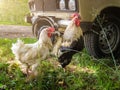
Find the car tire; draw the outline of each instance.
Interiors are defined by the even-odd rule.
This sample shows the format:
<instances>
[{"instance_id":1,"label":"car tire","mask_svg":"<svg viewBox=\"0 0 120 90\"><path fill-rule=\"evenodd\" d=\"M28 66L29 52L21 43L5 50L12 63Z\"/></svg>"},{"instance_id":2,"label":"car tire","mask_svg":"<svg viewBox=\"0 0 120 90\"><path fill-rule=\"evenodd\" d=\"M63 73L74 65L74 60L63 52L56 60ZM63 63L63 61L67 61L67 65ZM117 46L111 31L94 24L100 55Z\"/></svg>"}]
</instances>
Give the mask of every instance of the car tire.
<instances>
[{"instance_id":1,"label":"car tire","mask_svg":"<svg viewBox=\"0 0 120 90\"><path fill-rule=\"evenodd\" d=\"M84 40L85 46L87 50L90 55L96 57L94 58L98 58L107 57L114 56L114 58L118 58L120 57L119 53L120 55L120 46L119 48L120 44L120 19L114 15L109 14L105 14L104 16L102 15L96 18L92 27L91 31L85 33L84 36Z\"/></svg>"}]
</instances>

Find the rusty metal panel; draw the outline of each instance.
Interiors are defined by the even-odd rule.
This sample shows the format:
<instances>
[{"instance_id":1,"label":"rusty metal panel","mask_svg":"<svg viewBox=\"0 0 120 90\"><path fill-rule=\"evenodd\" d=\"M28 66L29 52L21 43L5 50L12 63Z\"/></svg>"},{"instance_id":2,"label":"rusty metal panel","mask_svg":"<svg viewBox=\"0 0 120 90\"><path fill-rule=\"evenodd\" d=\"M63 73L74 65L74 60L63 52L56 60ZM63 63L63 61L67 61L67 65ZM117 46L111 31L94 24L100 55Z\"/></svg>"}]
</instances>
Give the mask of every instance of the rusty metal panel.
<instances>
[{"instance_id":1,"label":"rusty metal panel","mask_svg":"<svg viewBox=\"0 0 120 90\"><path fill-rule=\"evenodd\" d=\"M42 11L43 9L43 1L45 0L34 0L35 4L36 11Z\"/></svg>"},{"instance_id":2,"label":"rusty metal panel","mask_svg":"<svg viewBox=\"0 0 120 90\"><path fill-rule=\"evenodd\" d=\"M55 11L56 9L56 0L44 0L44 10L47 11Z\"/></svg>"}]
</instances>

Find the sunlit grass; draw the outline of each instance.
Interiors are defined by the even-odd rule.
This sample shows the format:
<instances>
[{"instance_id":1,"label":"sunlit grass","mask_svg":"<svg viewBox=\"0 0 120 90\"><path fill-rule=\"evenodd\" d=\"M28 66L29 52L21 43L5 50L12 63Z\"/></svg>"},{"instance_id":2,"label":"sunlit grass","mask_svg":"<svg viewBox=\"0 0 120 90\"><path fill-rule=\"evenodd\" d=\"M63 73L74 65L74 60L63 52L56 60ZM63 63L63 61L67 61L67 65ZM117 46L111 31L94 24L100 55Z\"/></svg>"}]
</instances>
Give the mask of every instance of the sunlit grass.
<instances>
[{"instance_id":1,"label":"sunlit grass","mask_svg":"<svg viewBox=\"0 0 120 90\"><path fill-rule=\"evenodd\" d=\"M25 81L26 77L20 70L18 66L19 65L14 64L10 69L9 64L6 63L7 61L14 60L14 56L12 53L10 48L11 48L12 43L15 43L17 39L8 39L0 38L0 81L0 89L11 90L119 90L120 88L120 73L119 66L116 67L118 67L118 71L115 71L114 64L109 61L111 60L103 59L97 60L87 54L86 50L84 50L80 53L76 53L78 54L74 55L72 62L67 66L65 72L63 68L58 67L59 62L58 64L57 58L55 58L53 57L48 60L42 61L39 68L39 76L34 80L27 83ZM30 38L22 38L22 40L26 43L32 43L36 42L36 39Z\"/></svg>"},{"instance_id":2,"label":"sunlit grass","mask_svg":"<svg viewBox=\"0 0 120 90\"><path fill-rule=\"evenodd\" d=\"M84 50L80 53L78 53L73 57L72 61L66 68L66 70L62 69L63 68L58 67L59 62L58 64L57 58L52 57L48 62L48 60L42 61L40 66L39 69L39 76L34 80L27 83L25 82L26 76L20 71L19 66L15 64L10 68L8 63L7 62L15 59L14 55L12 54L11 49L12 43L15 43L17 39L14 39L0 38L0 90L120 90L120 69L118 65L117 68L117 72L116 70L113 62L109 59L100 59L98 60L92 57L87 54L86 50ZM27 3L28 0L0 0L0 24L12 24L27 25L24 21L24 16L29 12L28 8ZM26 43L33 43L37 40L36 39L30 38L22 38L22 40Z\"/></svg>"},{"instance_id":3,"label":"sunlit grass","mask_svg":"<svg viewBox=\"0 0 120 90\"><path fill-rule=\"evenodd\" d=\"M20 0L1 0L0 3L0 24L13 24L17 25L15 24L20 25L30 25L26 23L25 23L24 19L26 14L29 12L27 1L28 3L28 0L22 0L24 1Z\"/></svg>"}]
</instances>

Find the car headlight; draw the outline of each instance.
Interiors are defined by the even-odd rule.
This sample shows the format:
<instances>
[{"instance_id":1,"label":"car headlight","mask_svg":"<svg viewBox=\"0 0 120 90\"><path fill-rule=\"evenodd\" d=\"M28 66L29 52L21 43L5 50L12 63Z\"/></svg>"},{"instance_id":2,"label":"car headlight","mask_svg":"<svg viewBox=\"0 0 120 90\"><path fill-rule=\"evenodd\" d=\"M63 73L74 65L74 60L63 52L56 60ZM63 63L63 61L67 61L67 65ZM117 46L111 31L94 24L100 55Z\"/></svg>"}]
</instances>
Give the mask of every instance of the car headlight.
<instances>
[{"instance_id":1,"label":"car headlight","mask_svg":"<svg viewBox=\"0 0 120 90\"><path fill-rule=\"evenodd\" d=\"M69 0L68 6L69 8L69 10L75 11L76 9L76 5L75 0Z\"/></svg>"},{"instance_id":2,"label":"car headlight","mask_svg":"<svg viewBox=\"0 0 120 90\"><path fill-rule=\"evenodd\" d=\"M59 5L60 10L65 10L66 9L65 4L65 0L60 0Z\"/></svg>"}]
</instances>

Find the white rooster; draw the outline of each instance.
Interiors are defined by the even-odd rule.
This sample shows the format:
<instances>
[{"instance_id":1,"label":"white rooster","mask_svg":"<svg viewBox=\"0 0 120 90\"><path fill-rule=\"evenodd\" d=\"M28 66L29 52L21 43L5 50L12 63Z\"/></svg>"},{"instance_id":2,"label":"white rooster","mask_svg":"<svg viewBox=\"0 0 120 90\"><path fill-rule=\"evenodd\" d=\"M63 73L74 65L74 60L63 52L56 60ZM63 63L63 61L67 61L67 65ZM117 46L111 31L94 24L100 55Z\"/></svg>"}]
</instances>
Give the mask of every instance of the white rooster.
<instances>
[{"instance_id":1,"label":"white rooster","mask_svg":"<svg viewBox=\"0 0 120 90\"><path fill-rule=\"evenodd\" d=\"M39 36L39 40L35 43L31 44L26 44L22 41L18 39L18 41L14 44L12 44L12 48L11 49L13 53L14 54L16 59L19 61L20 61L21 65L22 68L23 65L26 66L26 73L29 74L33 74L35 77L37 74L37 69L36 69L40 63L40 60L43 59L48 58L46 57L50 54L50 50L53 48L51 39L50 38L52 34L56 32L54 32L55 30L55 29L51 27L47 28L44 28L41 32Z\"/></svg>"},{"instance_id":2,"label":"white rooster","mask_svg":"<svg viewBox=\"0 0 120 90\"><path fill-rule=\"evenodd\" d=\"M71 15L72 19L69 24L65 30L63 35L63 39L59 52L59 57L58 59L62 66L63 67L64 67L69 64L72 58L72 56L77 52L75 51L80 51L82 50L84 45L83 44L83 33L80 27L80 17L78 13L75 13Z\"/></svg>"},{"instance_id":3,"label":"white rooster","mask_svg":"<svg viewBox=\"0 0 120 90\"><path fill-rule=\"evenodd\" d=\"M78 13L75 13L71 15L72 20L70 22L65 31L64 30L63 39L62 46L67 47L69 47L73 41L77 41L80 37L81 35L82 37L82 33L83 34L81 29L80 26L80 17Z\"/></svg>"}]
</instances>

